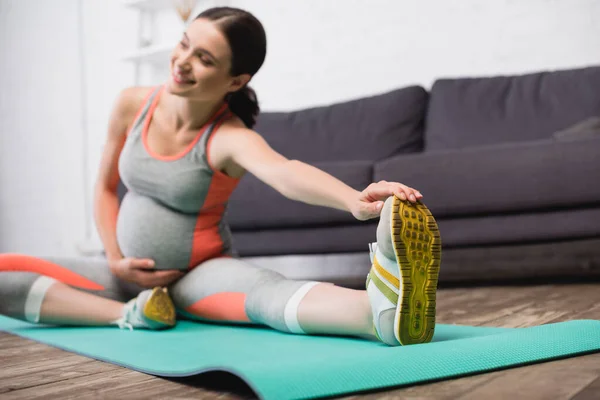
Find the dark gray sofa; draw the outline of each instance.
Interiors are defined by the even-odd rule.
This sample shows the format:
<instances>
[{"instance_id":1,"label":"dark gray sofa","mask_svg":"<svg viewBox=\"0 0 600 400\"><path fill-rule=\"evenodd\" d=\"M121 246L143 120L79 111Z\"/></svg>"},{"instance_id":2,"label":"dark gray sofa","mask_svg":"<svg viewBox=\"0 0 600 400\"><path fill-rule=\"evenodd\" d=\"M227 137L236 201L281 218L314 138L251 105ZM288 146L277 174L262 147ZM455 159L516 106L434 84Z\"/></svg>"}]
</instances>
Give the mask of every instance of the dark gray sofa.
<instances>
[{"instance_id":1,"label":"dark gray sofa","mask_svg":"<svg viewBox=\"0 0 600 400\"><path fill-rule=\"evenodd\" d=\"M439 79L429 92L417 85L343 103L286 113L262 112L255 128L278 151L290 158L307 162L328 172L360 190L377 180L399 181L420 190L440 227L443 249L440 282L596 277L600 276L600 126L585 122L600 116L600 66L577 69L485 78ZM278 270L291 278L318 279L360 288L370 267L367 242L374 241L377 221L359 222L347 213L288 200L252 176L247 176L241 182L230 201L227 217L234 235L234 244L240 256L257 265Z\"/></svg>"}]
</instances>

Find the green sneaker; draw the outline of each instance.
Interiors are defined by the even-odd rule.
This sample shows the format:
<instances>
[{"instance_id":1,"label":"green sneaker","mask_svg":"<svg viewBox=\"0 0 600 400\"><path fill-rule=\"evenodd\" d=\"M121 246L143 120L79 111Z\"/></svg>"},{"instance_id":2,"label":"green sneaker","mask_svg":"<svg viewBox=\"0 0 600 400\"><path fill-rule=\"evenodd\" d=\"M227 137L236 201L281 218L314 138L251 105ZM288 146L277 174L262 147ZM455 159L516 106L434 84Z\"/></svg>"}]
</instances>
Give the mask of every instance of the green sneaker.
<instances>
[{"instance_id":1,"label":"green sneaker","mask_svg":"<svg viewBox=\"0 0 600 400\"><path fill-rule=\"evenodd\" d=\"M175 308L166 288L155 287L157 288L142 291L138 296L125 304L123 310L121 318L114 322L122 329L127 328L131 330L134 328L139 328L155 330L169 328L174 326L176 322L175 314L176 316Z\"/></svg>"},{"instance_id":2,"label":"green sneaker","mask_svg":"<svg viewBox=\"0 0 600 400\"><path fill-rule=\"evenodd\" d=\"M405 345L430 342L435 331L436 295L441 256L441 243L438 226L430 211L421 202L411 203L393 196L387 199L382 211L377 231L377 242L370 245L372 267L367 277L366 288L370 299L374 322L374 329L377 336L381 341L389 345Z\"/></svg>"}]
</instances>

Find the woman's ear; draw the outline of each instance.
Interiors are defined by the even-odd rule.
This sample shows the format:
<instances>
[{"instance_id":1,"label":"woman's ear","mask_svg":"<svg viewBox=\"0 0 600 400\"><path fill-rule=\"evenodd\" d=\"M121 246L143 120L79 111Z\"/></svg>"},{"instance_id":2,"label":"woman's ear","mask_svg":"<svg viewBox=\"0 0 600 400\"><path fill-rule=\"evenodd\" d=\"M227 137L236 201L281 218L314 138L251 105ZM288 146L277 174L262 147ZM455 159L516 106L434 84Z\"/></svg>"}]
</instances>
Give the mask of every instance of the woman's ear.
<instances>
[{"instance_id":1,"label":"woman's ear","mask_svg":"<svg viewBox=\"0 0 600 400\"><path fill-rule=\"evenodd\" d=\"M234 92L237 91L248 84L248 83L251 79L251 75L247 74L242 74L232 78L232 80L230 84L230 92Z\"/></svg>"}]
</instances>

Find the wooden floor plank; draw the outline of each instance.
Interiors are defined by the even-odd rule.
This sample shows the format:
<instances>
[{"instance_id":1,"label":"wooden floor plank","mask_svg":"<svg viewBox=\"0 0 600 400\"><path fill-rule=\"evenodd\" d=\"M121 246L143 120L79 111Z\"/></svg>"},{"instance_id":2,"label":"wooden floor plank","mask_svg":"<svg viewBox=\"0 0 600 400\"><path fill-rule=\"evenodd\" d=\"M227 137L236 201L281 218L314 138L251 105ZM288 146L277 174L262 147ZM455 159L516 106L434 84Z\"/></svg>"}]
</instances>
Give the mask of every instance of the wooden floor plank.
<instances>
[{"instance_id":1,"label":"wooden floor plank","mask_svg":"<svg viewBox=\"0 0 600 400\"><path fill-rule=\"evenodd\" d=\"M521 288L515 288L515 290L506 290L496 287L486 287L482 288L475 288L471 291L466 291L465 295L461 295L463 291L456 289L451 290L458 291L457 295L447 300L443 297L444 291L440 292L440 296L437 307L438 307L438 323L451 323L478 326L499 326L493 324L492 321L507 316L517 314L523 309L532 306L535 301L533 297L543 295L550 290L548 287L535 287L530 290L521 290Z\"/></svg>"},{"instance_id":2,"label":"wooden floor plank","mask_svg":"<svg viewBox=\"0 0 600 400\"><path fill-rule=\"evenodd\" d=\"M105 398L117 398L121 397L126 398L136 395L141 395L145 398L153 398L158 396L162 398L186 397L190 398L199 397L203 399L213 399L234 400L242 398L233 394L212 391L178 383L165 379L156 378L150 381L141 381L125 388L112 388L102 390L101 395Z\"/></svg>"},{"instance_id":3,"label":"wooden floor plank","mask_svg":"<svg viewBox=\"0 0 600 400\"><path fill-rule=\"evenodd\" d=\"M21 371L21 374L10 377L10 379L0 379L0 393L36 387L50 383L61 382L68 384L74 378L92 375L104 372L114 371L116 366L107 363L97 362L93 360L88 360L87 362L62 366L55 368L40 371L35 373L35 380L31 380L31 373Z\"/></svg>"},{"instance_id":4,"label":"wooden floor plank","mask_svg":"<svg viewBox=\"0 0 600 400\"><path fill-rule=\"evenodd\" d=\"M67 353L53 358L40 360L32 359L31 362L21 362L18 364L13 364L4 368L0 369L0 382L12 379L18 376L42 372L48 370L55 371L59 371L60 368L87 363L91 360L81 356L79 356Z\"/></svg>"},{"instance_id":5,"label":"wooden floor plank","mask_svg":"<svg viewBox=\"0 0 600 400\"><path fill-rule=\"evenodd\" d=\"M4 332L0 332L0 349L8 349L14 347L19 347L23 345L23 340L17 336Z\"/></svg>"},{"instance_id":6,"label":"wooden floor plank","mask_svg":"<svg viewBox=\"0 0 600 400\"><path fill-rule=\"evenodd\" d=\"M3 399L9 400L26 399L39 399L47 397L70 397L74 398L91 394L98 394L105 388L109 387L118 390L125 390L130 386L134 385L139 382L148 382L157 378L134 371L123 369L117 369L109 371L82 377L77 377L64 381L58 381L21 390L14 391L3 394Z\"/></svg>"},{"instance_id":7,"label":"wooden floor plank","mask_svg":"<svg viewBox=\"0 0 600 400\"><path fill-rule=\"evenodd\" d=\"M508 398L518 393L521 398L531 400L553 399L558 400L570 400L579 392L597 379L600 374L600 354L593 354L574 358L537 364L519 368L495 372L491 374L493 378L485 384L458 398L458 400L476 400L487 397L492 394L498 398Z\"/></svg>"},{"instance_id":8,"label":"wooden floor plank","mask_svg":"<svg viewBox=\"0 0 600 400\"><path fill-rule=\"evenodd\" d=\"M8 367L54 360L61 351L61 350L44 344L18 338L23 341L22 346L18 347L14 346L7 349L0 349L0 357L3 366ZM82 362L90 359L70 352L71 358L75 360L80 359ZM0 380L2 377L2 371L0 371Z\"/></svg>"},{"instance_id":9,"label":"wooden floor plank","mask_svg":"<svg viewBox=\"0 0 600 400\"><path fill-rule=\"evenodd\" d=\"M600 377L597 377L592 383L584 388L573 397L572 400L596 400L600 399Z\"/></svg>"},{"instance_id":10,"label":"wooden floor plank","mask_svg":"<svg viewBox=\"0 0 600 400\"><path fill-rule=\"evenodd\" d=\"M427 399L446 400L454 399L484 384L494 378L486 374L482 374L469 377L431 383L416 385L400 389L374 392L374 393L349 396L342 399L347 400L363 400L396 399L417 399L422 400Z\"/></svg>"}]
</instances>

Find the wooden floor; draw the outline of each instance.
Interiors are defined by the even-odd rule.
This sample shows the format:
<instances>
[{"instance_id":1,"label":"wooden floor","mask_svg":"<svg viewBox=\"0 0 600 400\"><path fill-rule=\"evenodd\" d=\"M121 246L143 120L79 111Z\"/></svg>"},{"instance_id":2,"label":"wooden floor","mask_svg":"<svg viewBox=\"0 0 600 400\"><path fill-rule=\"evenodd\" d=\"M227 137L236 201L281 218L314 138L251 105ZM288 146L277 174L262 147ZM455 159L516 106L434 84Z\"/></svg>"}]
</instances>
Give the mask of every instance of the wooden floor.
<instances>
[{"instance_id":1,"label":"wooden floor","mask_svg":"<svg viewBox=\"0 0 600 400\"><path fill-rule=\"evenodd\" d=\"M81 399L90 398L124 399L135 398L179 398L234 399L252 397L251 391L241 383L224 374L212 374L200 379L168 380L154 377L66 352L0 332L0 399L71 398ZM438 322L476 325L480 326L523 327L575 319L600 319L600 283L581 284L479 287L473 288L449 288L440 290L438 296ZM585 400L600 399L600 353L445 381L346 397L348 399L511 399L557 399ZM233 393L224 388L230 388L233 381Z\"/></svg>"}]
</instances>

